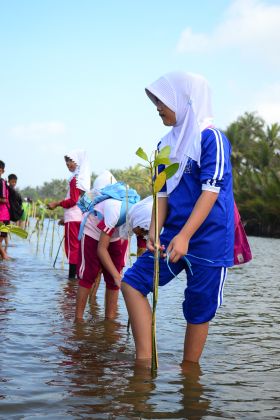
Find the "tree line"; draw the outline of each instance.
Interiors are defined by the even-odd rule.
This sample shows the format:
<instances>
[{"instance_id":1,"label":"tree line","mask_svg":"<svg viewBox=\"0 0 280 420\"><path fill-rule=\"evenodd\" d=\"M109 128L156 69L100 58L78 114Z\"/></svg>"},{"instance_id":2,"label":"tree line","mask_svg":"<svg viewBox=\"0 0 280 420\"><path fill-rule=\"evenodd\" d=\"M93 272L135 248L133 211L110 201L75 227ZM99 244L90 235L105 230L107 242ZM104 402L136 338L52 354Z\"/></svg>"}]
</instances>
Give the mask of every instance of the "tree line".
<instances>
[{"instance_id":1,"label":"tree line","mask_svg":"<svg viewBox=\"0 0 280 420\"><path fill-rule=\"evenodd\" d=\"M227 127L224 131L232 145L232 159L235 199L245 225L246 232L250 235L276 237L280 237L280 126L277 122L269 125L259 116L254 113L245 113ZM149 170L139 165L122 169L110 169L117 181L124 181L137 190L141 197L144 198L151 193ZM20 191L23 197L28 197L34 200L42 200L46 201L63 199L67 191L67 180L54 179L50 182L46 182L40 187L26 187ZM97 175L92 172L92 183Z\"/></svg>"},{"instance_id":2,"label":"tree line","mask_svg":"<svg viewBox=\"0 0 280 420\"><path fill-rule=\"evenodd\" d=\"M280 126L277 122L267 126L262 118L253 113L246 113L228 126L225 132L232 145L232 158L235 199L239 209L248 234L259 236L280 237Z\"/></svg>"}]
</instances>

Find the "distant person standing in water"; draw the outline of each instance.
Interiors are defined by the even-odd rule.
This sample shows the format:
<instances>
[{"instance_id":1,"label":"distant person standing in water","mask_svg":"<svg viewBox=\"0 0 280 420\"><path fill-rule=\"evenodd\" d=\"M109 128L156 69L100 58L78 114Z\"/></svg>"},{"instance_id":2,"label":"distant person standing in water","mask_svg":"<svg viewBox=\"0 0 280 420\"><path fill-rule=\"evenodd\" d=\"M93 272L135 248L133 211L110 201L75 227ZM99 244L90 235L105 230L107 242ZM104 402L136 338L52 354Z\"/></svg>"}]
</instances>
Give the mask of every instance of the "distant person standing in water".
<instances>
[{"instance_id":1,"label":"distant person standing in water","mask_svg":"<svg viewBox=\"0 0 280 420\"><path fill-rule=\"evenodd\" d=\"M61 201L48 203L48 208L53 209L59 206L64 208L65 243L65 250L69 263L69 279L76 279L76 267L78 262L79 250L79 243L78 236L82 217L82 213L77 204L78 201L81 195L90 190L90 171L88 159L86 151L77 149L79 150L74 150L64 156L65 162L67 167L72 174L69 180L69 186L66 198Z\"/></svg>"},{"instance_id":2,"label":"distant person standing in water","mask_svg":"<svg viewBox=\"0 0 280 420\"><path fill-rule=\"evenodd\" d=\"M20 225L20 220L23 214L23 206L22 208L23 201L21 195L17 190L16 188L18 179L16 174L9 174L8 177L9 194L10 208L10 220L14 222L18 225Z\"/></svg>"},{"instance_id":3,"label":"distant person standing in water","mask_svg":"<svg viewBox=\"0 0 280 420\"><path fill-rule=\"evenodd\" d=\"M9 191L8 186L6 180L2 178L2 176L5 171L5 164L1 159L0 162L0 223L9 224L10 219L9 204ZM2 242L7 240L7 233L5 232L0 232L0 255L3 259L8 260L9 258L6 251L2 245Z\"/></svg>"}]
</instances>

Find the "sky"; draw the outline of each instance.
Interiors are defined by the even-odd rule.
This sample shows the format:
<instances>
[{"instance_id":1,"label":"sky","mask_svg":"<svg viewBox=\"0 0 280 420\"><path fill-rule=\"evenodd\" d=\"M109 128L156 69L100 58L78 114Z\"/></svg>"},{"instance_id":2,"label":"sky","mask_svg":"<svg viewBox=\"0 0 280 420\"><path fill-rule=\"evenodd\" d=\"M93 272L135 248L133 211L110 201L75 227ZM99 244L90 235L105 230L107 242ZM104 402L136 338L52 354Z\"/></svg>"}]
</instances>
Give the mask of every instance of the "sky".
<instances>
[{"instance_id":1,"label":"sky","mask_svg":"<svg viewBox=\"0 0 280 420\"><path fill-rule=\"evenodd\" d=\"M140 146L150 155L159 140L169 130L162 123L152 103L145 94L145 87L167 72L179 70L202 74L208 80L212 90L213 106L216 126L223 129L246 112L255 112L269 124L280 121L280 0L172 0L43 0L0 0L0 159L6 163L6 174L17 173L19 187L39 186L54 179L64 179L70 177L63 158L66 153L77 148L87 150L93 172L97 174L106 169L125 169L140 162L135 152Z\"/></svg>"}]
</instances>

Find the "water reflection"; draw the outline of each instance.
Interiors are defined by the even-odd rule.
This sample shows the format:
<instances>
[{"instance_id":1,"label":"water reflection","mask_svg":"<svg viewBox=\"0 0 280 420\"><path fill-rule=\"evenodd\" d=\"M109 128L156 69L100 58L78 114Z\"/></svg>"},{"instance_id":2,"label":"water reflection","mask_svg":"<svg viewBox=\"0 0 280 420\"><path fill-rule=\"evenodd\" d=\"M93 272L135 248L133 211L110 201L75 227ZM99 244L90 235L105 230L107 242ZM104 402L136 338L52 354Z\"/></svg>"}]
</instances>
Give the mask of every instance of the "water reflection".
<instances>
[{"instance_id":1,"label":"water reflection","mask_svg":"<svg viewBox=\"0 0 280 420\"><path fill-rule=\"evenodd\" d=\"M280 240L250 238L255 260L246 266L230 270L225 290L224 304L210 327L207 344L200 365L180 366L182 355L185 326L181 310L181 304L184 288L184 280L179 278L160 291L157 314L157 333L159 356L159 369L156 377L151 377L149 367L134 363L134 346L132 336L126 333L127 315L124 303L120 298L116 321L104 321L104 283L100 285L96 299L87 310L88 316L83 324L73 324L77 284L66 280L67 270L52 269L52 263L46 257L31 251L27 243L19 243L10 250L15 258L13 262L0 262L0 377L0 418L48 418L52 420L59 418L126 419L190 419L243 418L257 420L277 418L280 412L279 334L276 327L279 319L279 264Z\"/></svg>"},{"instance_id":2,"label":"water reflection","mask_svg":"<svg viewBox=\"0 0 280 420\"><path fill-rule=\"evenodd\" d=\"M124 349L122 338L123 334L122 330L123 328L119 322L106 320L101 319L102 308L96 303L92 309L92 320L79 324L73 324L72 332L67 339L64 346L60 346L60 351L65 355L61 363L63 367L62 375L68 379L68 393L78 401L78 405L71 410L71 414L84 414L107 413L110 408L110 402L115 392L122 386L123 378L123 373L120 374L119 369L125 368L126 364L123 360L122 354Z\"/></svg>"},{"instance_id":3,"label":"water reflection","mask_svg":"<svg viewBox=\"0 0 280 420\"><path fill-rule=\"evenodd\" d=\"M132 354L127 352L126 326L118 322L101 319L103 311L99 304L95 303L91 308L92 320L79 324L74 324L71 333L65 341L65 345L59 347L64 357L60 364L63 369L60 373L63 378L64 383L68 383L67 389L69 393L77 402L67 413L76 416L91 416L91 418L106 418L110 415L120 418L141 418L154 419L158 418L175 419L200 419L207 414L211 402L204 394L204 388L201 382L202 371L198 364L184 363L181 368L175 367L170 370L165 371L163 366L156 377L152 378L149 363L132 361ZM220 417L217 411L215 416ZM62 382L60 377L58 383Z\"/></svg>"},{"instance_id":4,"label":"water reflection","mask_svg":"<svg viewBox=\"0 0 280 420\"><path fill-rule=\"evenodd\" d=\"M11 305L11 302L13 294L13 289L9 270L9 266L6 261L5 263L0 262L0 315L1 319L0 326L0 335L1 347L5 345L7 338L5 331L9 318L9 314L13 309ZM6 383L8 380L4 370L5 368L3 360L1 356L0 361L0 400L5 399L5 394L1 392L2 384Z\"/></svg>"},{"instance_id":5,"label":"water reflection","mask_svg":"<svg viewBox=\"0 0 280 420\"><path fill-rule=\"evenodd\" d=\"M144 413L152 413L154 404L150 400L152 392L157 388L154 380L151 375L150 367L148 367L145 361L130 364L127 368L129 368L129 374L126 379L126 382L118 394L116 394L112 404L124 408L123 414L124 413L134 414L144 419Z\"/></svg>"},{"instance_id":6,"label":"water reflection","mask_svg":"<svg viewBox=\"0 0 280 420\"><path fill-rule=\"evenodd\" d=\"M63 284L62 289L62 293L60 293L59 298L59 307L61 312L66 320L70 321L72 323L74 318L75 308L77 288L78 287L77 282L77 281L70 280L72 281L66 281L64 286Z\"/></svg>"},{"instance_id":7,"label":"water reflection","mask_svg":"<svg viewBox=\"0 0 280 420\"><path fill-rule=\"evenodd\" d=\"M210 404L210 400L204 396L204 388L200 381L200 377L202 374L199 364L189 364L185 363L181 371L174 367L173 369L168 371L160 370L156 377L152 378L150 368L138 362L134 364L131 375L127 384L123 390L122 395L115 399L116 403L127 406L129 413L144 419L201 419L207 414Z\"/></svg>"},{"instance_id":8,"label":"water reflection","mask_svg":"<svg viewBox=\"0 0 280 420\"><path fill-rule=\"evenodd\" d=\"M13 290L12 281L12 277L10 272L9 267L6 262L0 262L0 311L1 321L0 326L1 330L3 327L2 323L6 318L7 320L7 315L12 309L11 304L11 300L13 300L9 297L12 296Z\"/></svg>"}]
</instances>

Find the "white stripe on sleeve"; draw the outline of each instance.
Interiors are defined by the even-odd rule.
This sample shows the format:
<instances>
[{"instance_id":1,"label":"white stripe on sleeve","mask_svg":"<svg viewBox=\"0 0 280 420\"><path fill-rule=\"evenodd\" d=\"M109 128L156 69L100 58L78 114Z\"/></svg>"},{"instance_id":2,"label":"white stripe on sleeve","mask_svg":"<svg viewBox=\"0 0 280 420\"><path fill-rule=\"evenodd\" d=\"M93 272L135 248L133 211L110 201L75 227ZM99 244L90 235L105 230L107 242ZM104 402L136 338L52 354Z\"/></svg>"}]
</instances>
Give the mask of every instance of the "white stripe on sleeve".
<instances>
[{"instance_id":1,"label":"white stripe on sleeve","mask_svg":"<svg viewBox=\"0 0 280 420\"><path fill-rule=\"evenodd\" d=\"M221 154L221 162L220 175L218 179L221 180L223 176L224 172L224 148L222 139L220 131L217 131L220 142Z\"/></svg>"},{"instance_id":2,"label":"white stripe on sleeve","mask_svg":"<svg viewBox=\"0 0 280 420\"><path fill-rule=\"evenodd\" d=\"M218 187L206 184L202 184L202 191L209 191L217 193L221 192L220 191L220 187Z\"/></svg>"},{"instance_id":3,"label":"white stripe on sleeve","mask_svg":"<svg viewBox=\"0 0 280 420\"><path fill-rule=\"evenodd\" d=\"M211 129L214 133L216 141L217 152L216 153L216 165L215 172L213 178L214 180L217 179L218 174L219 170L220 160L220 144L219 139L215 130Z\"/></svg>"}]
</instances>

